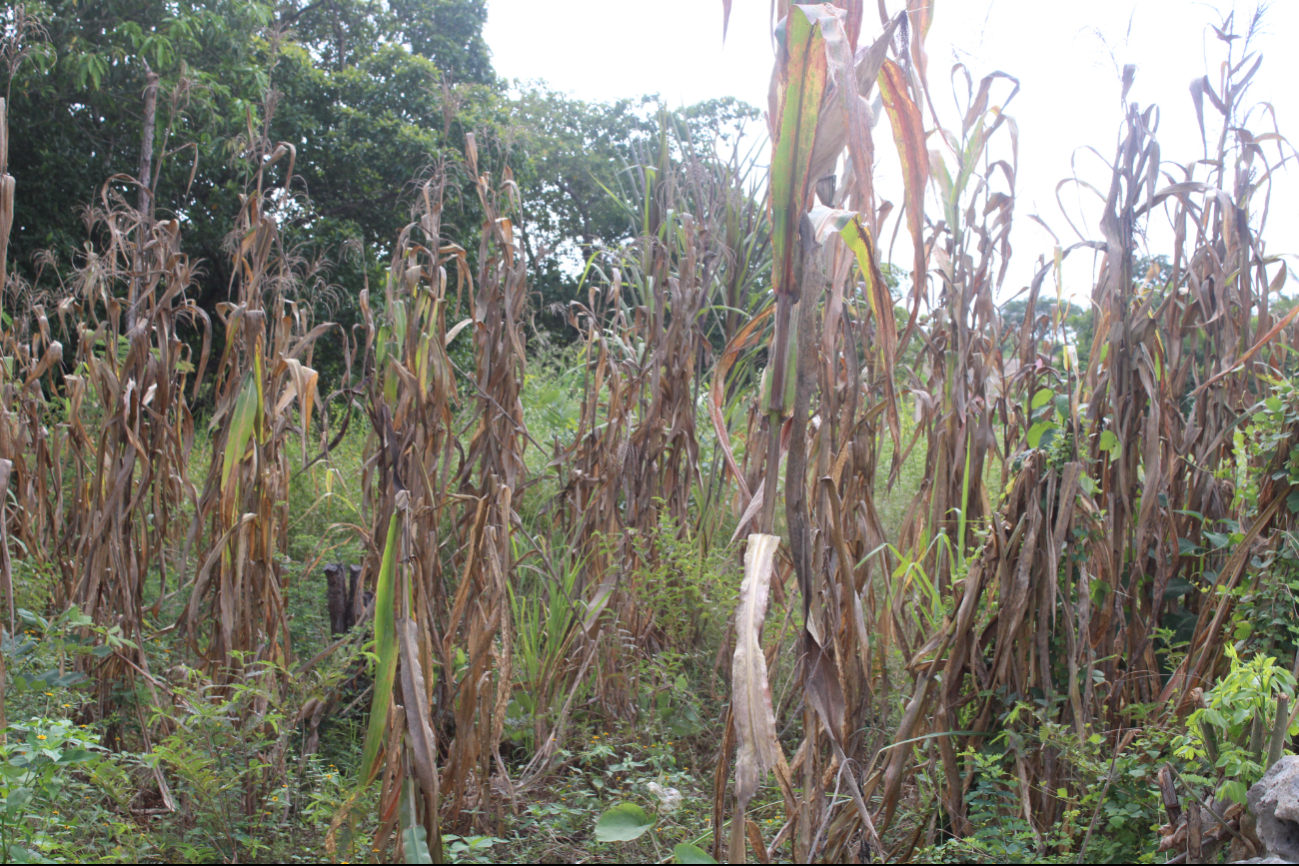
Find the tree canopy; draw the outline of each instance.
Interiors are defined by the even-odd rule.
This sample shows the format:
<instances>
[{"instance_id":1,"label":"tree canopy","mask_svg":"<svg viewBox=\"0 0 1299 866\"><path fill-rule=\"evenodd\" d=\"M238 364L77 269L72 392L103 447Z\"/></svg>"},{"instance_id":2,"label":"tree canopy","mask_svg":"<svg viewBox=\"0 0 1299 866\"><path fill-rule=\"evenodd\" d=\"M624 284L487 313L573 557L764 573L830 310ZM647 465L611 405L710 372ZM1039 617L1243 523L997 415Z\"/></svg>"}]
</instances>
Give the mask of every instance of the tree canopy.
<instances>
[{"instance_id":1,"label":"tree canopy","mask_svg":"<svg viewBox=\"0 0 1299 866\"><path fill-rule=\"evenodd\" d=\"M12 171L21 186L40 184L41 196L18 195L11 249L21 277L38 291L56 277L48 262L77 263L88 240L83 208L98 200L104 184L133 200L138 195L147 84L157 75L157 106L152 138L154 202L158 217L180 220L184 250L201 263L198 303L208 310L228 294L230 277L225 235L245 184L240 158L258 135L293 146L294 154L267 172L295 201L284 236L305 260L319 262L318 298L333 319L351 324L360 290L385 264L392 239L408 221L420 178L444 172L450 184L443 230L474 254L472 241L481 218L463 160L466 133L476 133L481 170L498 173L508 163L518 183L534 286L545 304L573 295L577 264L594 249L634 236L637 226L618 196L627 189L627 168L654 152L667 115L652 95L605 104L584 102L535 82L509 87L496 76L481 32L488 12L484 0L180 0L176 2L45 0L3 13L10 31L21 14L37 24L25 37L35 48L9 75ZM729 141L758 112L731 99L671 112L672 122L689 125L704 146Z\"/></svg>"}]
</instances>

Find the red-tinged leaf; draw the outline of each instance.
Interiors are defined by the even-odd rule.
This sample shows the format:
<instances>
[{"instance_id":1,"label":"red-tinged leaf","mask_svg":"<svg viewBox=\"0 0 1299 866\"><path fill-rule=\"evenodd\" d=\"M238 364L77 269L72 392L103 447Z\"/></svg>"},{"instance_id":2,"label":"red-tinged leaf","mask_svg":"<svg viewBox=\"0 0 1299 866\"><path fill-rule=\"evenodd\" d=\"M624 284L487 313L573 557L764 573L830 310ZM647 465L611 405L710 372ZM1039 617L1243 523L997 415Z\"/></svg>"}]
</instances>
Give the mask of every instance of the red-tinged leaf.
<instances>
[{"instance_id":1,"label":"red-tinged leaf","mask_svg":"<svg viewBox=\"0 0 1299 866\"><path fill-rule=\"evenodd\" d=\"M911 25L911 54L921 81L927 88L927 57L924 51L923 44L933 20L933 8L936 0L908 0L907 11Z\"/></svg>"},{"instance_id":2,"label":"red-tinged leaf","mask_svg":"<svg viewBox=\"0 0 1299 866\"><path fill-rule=\"evenodd\" d=\"M724 43L727 35L732 4L732 0L722 0L723 12L723 41Z\"/></svg>"},{"instance_id":3,"label":"red-tinged leaf","mask_svg":"<svg viewBox=\"0 0 1299 866\"><path fill-rule=\"evenodd\" d=\"M844 25L851 50L855 54L859 40L864 16L864 0L844 0L841 4L846 10Z\"/></svg>"},{"instance_id":4,"label":"red-tinged leaf","mask_svg":"<svg viewBox=\"0 0 1299 866\"><path fill-rule=\"evenodd\" d=\"M914 252L912 305L909 321L897 349L903 351L915 326L926 283L926 258L923 234L923 198L929 171L928 155L920 110L908 94L906 77L903 71L896 63L886 60L882 66L878 81L883 102L890 117L903 174L908 228L912 237Z\"/></svg>"},{"instance_id":5,"label":"red-tinged leaf","mask_svg":"<svg viewBox=\"0 0 1299 866\"><path fill-rule=\"evenodd\" d=\"M847 38L836 24L837 18L832 14L822 14L819 19L826 50L831 82L818 123L815 145L811 161L810 176L814 181L833 171L845 146L849 146L855 175L858 179L858 197L873 197L872 170L863 170L861 163L873 166L873 137L865 100L874 86L882 64L886 58L896 30L905 19L900 15L890 21L869 48L859 53L849 52ZM857 205L862 210L868 210L864 205Z\"/></svg>"}]
</instances>

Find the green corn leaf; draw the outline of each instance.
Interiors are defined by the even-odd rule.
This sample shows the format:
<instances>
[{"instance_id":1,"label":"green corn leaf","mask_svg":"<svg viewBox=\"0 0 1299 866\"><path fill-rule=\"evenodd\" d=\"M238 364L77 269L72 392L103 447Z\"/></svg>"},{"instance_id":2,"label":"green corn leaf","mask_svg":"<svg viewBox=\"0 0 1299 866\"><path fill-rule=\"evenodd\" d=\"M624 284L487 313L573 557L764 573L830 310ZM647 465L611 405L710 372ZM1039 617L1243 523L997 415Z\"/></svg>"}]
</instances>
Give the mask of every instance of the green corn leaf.
<instances>
[{"instance_id":1,"label":"green corn leaf","mask_svg":"<svg viewBox=\"0 0 1299 866\"><path fill-rule=\"evenodd\" d=\"M418 823L418 818L413 780L409 775L403 784L400 805L401 832L406 864L432 864L434 860L428 846L425 828Z\"/></svg>"},{"instance_id":2,"label":"green corn leaf","mask_svg":"<svg viewBox=\"0 0 1299 866\"><path fill-rule=\"evenodd\" d=\"M395 510L391 517L377 584L375 602L375 643L378 660L371 713L364 744L361 779L368 779L377 771L376 761L385 736L388 710L392 695L398 653L393 606L394 592L394 579L399 515Z\"/></svg>"},{"instance_id":3,"label":"green corn leaf","mask_svg":"<svg viewBox=\"0 0 1299 866\"><path fill-rule=\"evenodd\" d=\"M245 377L238 396L227 435L222 467L222 490L227 489L234 466L241 461L255 428L258 406L258 389L251 374Z\"/></svg>"},{"instance_id":4,"label":"green corn leaf","mask_svg":"<svg viewBox=\"0 0 1299 866\"><path fill-rule=\"evenodd\" d=\"M814 7L791 6L783 31L788 60L784 72L781 117L771 168L772 242L774 257L773 291L778 295L794 292L795 266L799 220L804 211L810 183L809 172L822 100L827 83L827 59L822 37Z\"/></svg>"}]
</instances>

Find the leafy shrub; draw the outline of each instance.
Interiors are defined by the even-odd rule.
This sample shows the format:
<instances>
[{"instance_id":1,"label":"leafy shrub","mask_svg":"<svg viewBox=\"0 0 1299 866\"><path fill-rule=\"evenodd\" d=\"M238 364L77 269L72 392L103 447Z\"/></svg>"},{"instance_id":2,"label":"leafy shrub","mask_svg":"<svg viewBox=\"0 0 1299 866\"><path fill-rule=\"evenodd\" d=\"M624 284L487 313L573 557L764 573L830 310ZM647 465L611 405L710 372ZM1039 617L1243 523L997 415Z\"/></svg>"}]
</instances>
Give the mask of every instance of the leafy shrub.
<instances>
[{"instance_id":1,"label":"leafy shrub","mask_svg":"<svg viewBox=\"0 0 1299 866\"><path fill-rule=\"evenodd\" d=\"M1296 682L1293 674L1276 665L1276 658L1259 653L1247 661L1243 660L1234 647L1228 645L1224 650L1231 661L1230 671L1212 690L1204 695L1206 706L1195 710L1188 719L1188 733L1179 742L1178 754L1187 760L1206 759L1210 769L1207 781L1216 782L1218 796L1244 804L1249 787L1265 773L1266 735L1271 730L1279 696L1283 694L1293 701ZM1290 737L1299 734L1299 725L1293 725L1287 732Z\"/></svg>"},{"instance_id":2,"label":"leafy shrub","mask_svg":"<svg viewBox=\"0 0 1299 866\"><path fill-rule=\"evenodd\" d=\"M70 721L37 717L25 722L9 725L7 741L0 748L0 862L49 862L38 852L52 843L44 828L57 821L62 791L69 781L73 770L85 769L102 760L97 736L78 729Z\"/></svg>"}]
</instances>

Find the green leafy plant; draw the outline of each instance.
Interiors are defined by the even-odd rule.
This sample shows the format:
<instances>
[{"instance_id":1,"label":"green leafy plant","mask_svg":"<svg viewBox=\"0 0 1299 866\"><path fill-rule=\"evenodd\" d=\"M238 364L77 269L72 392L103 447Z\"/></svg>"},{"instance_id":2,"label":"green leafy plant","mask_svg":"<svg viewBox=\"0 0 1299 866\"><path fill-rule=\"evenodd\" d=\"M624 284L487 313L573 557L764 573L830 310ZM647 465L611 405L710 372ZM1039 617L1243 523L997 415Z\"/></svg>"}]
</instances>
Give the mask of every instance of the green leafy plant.
<instances>
[{"instance_id":1,"label":"green leafy plant","mask_svg":"<svg viewBox=\"0 0 1299 866\"><path fill-rule=\"evenodd\" d=\"M8 731L10 741L0 746L0 832L0 863L49 862L38 851L48 843L41 826L58 813L61 792L75 769L87 769L105 758L99 754L98 737L78 729L68 720L38 718L10 725Z\"/></svg>"},{"instance_id":2,"label":"green leafy plant","mask_svg":"<svg viewBox=\"0 0 1299 866\"><path fill-rule=\"evenodd\" d=\"M662 850L655 829L658 819L650 816L640 805L629 802L620 802L605 812L596 821L594 834L597 841L606 843L619 842L633 842L648 833L654 846L657 861L663 862ZM718 862L695 844L683 842L674 846L674 856L677 863L714 863ZM676 790L651 783L650 791L659 801L659 818L669 815L679 807L681 798Z\"/></svg>"},{"instance_id":3,"label":"green leafy plant","mask_svg":"<svg viewBox=\"0 0 1299 866\"><path fill-rule=\"evenodd\" d=\"M262 682L277 673L270 665L257 665L263 676L221 690L200 681L173 689L176 710L155 708L151 723L172 730L143 758L147 765L168 771L180 805L192 820L190 826L174 844L202 851L210 858L250 858L268 849L268 829L276 824L277 816L287 815L296 794L286 781L286 739L281 728L285 714L273 703L274 695Z\"/></svg>"},{"instance_id":4,"label":"green leafy plant","mask_svg":"<svg viewBox=\"0 0 1299 866\"><path fill-rule=\"evenodd\" d=\"M444 849L450 856L453 863L471 863L486 864L494 862L489 851L495 844L505 841L499 838L490 836L463 836L445 833L442 837Z\"/></svg>"},{"instance_id":5,"label":"green leafy plant","mask_svg":"<svg viewBox=\"0 0 1299 866\"><path fill-rule=\"evenodd\" d=\"M1193 712L1188 719L1188 733L1179 744L1177 754L1185 759L1207 758L1218 778L1217 795L1244 804L1249 787L1261 778L1267 768L1268 741L1275 725L1286 725L1289 737L1299 733L1299 725L1291 725L1277 711L1279 699L1284 695L1286 705L1293 701L1296 681L1291 673L1276 664L1277 658L1260 653L1244 661L1233 646L1227 645L1224 650L1231 662L1230 672L1204 697L1206 705Z\"/></svg>"}]
</instances>

